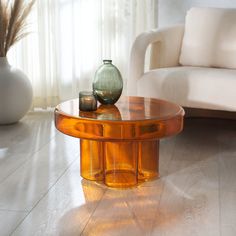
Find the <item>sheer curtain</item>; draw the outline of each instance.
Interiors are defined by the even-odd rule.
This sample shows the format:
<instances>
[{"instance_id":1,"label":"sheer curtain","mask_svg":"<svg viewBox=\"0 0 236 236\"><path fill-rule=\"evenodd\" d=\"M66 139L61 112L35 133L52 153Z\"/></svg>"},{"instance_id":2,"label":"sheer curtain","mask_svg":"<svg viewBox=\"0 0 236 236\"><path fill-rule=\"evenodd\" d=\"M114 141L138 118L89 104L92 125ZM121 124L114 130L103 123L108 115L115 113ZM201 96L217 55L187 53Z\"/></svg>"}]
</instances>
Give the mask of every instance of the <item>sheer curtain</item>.
<instances>
[{"instance_id":1,"label":"sheer curtain","mask_svg":"<svg viewBox=\"0 0 236 236\"><path fill-rule=\"evenodd\" d=\"M135 36L141 32L156 27L157 21L157 0L53 0L38 0L30 17L28 30L32 33L11 49L8 56L9 60L12 65L22 69L28 76L32 83L34 94L33 107L39 107L41 108L52 107L64 100L78 97L78 91L91 89L92 82L95 71L102 63L102 59L112 59L114 64L120 69L125 83L127 79L130 49Z\"/></svg>"}]
</instances>

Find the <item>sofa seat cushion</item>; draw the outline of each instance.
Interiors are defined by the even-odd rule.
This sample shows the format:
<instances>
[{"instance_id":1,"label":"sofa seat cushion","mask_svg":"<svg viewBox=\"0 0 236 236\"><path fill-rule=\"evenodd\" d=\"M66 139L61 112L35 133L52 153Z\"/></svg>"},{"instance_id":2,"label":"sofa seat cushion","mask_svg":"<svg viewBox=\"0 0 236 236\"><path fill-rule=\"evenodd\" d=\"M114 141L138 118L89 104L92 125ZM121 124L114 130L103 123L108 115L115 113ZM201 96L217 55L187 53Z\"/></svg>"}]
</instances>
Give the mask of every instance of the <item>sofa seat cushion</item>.
<instances>
[{"instance_id":1,"label":"sofa seat cushion","mask_svg":"<svg viewBox=\"0 0 236 236\"><path fill-rule=\"evenodd\" d=\"M199 67L182 66L180 67L162 68L160 69L152 70L144 74L137 82L138 96L153 97L168 100L185 107L210 109L217 110L236 111L236 70L230 69L223 69Z\"/></svg>"},{"instance_id":2,"label":"sofa seat cushion","mask_svg":"<svg viewBox=\"0 0 236 236\"><path fill-rule=\"evenodd\" d=\"M212 8L192 8L187 12L185 25L185 29L180 57L180 64L183 65L195 66L214 67L229 68L236 69L236 9Z\"/></svg>"}]
</instances>

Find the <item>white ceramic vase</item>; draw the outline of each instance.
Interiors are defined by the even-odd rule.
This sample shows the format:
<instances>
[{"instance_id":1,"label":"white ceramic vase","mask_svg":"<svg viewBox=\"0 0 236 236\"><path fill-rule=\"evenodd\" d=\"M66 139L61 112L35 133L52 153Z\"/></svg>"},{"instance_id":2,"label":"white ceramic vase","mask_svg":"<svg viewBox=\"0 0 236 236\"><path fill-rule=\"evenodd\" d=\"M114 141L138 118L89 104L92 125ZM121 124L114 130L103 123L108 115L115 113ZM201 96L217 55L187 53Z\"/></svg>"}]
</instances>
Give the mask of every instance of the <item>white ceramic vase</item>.
<instances>
[{"instance_id":1,"label":"white ceramic vase","mask_svg":"<svg viewBox=\"0 0 236 236\"><path fill-rule=\"evenodd\" d=\"M16 122L20 120L29 110L32 103L32 95L33 97L32 87L30 82L26 75L21 71L10 66L6 57L0 57L0 125L11 124Z\"/></svg>"}]
</instances>

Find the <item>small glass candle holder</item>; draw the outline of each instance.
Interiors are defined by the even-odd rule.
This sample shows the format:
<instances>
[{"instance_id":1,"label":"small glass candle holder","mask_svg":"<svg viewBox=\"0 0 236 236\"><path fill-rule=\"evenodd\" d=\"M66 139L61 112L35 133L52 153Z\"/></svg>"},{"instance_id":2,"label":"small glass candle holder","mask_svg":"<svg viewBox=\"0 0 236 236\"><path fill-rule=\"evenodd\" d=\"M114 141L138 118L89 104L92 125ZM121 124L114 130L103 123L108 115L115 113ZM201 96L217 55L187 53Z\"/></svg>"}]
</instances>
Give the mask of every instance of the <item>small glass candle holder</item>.
<instances>
[{"instance_id":1,"label":"small glass candle holder","mask_svg":"<svg viewBox=\"0 0 236 236\"><path fill-rule=\"evenodd\" d=\"M83 91L79 92L79 109L82 111L93 111L97 110L97 102L96 98L93 93L93 91Z\"/></svg>"}]
</instances>

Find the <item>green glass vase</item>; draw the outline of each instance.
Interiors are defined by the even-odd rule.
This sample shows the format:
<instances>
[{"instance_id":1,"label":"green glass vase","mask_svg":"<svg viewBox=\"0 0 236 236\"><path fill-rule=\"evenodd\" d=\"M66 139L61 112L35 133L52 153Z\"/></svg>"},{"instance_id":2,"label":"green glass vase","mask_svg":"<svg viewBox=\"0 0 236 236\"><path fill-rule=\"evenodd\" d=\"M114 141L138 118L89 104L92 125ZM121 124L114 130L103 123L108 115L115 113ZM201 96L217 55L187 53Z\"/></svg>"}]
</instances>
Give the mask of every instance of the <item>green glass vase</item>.
<instances>
[{"instance_id":1,"label":"green glass vase","mask_svg":"<svg viewBox=\"0 0 236 236\"><path fill-rule=\"evenodd\" d=\"M123 87L123 82L121 74L119 70L112 64L112 60L103 60L103 65L99 67L95 74L95 76L93 82L93 91L97 99L100 103L105 105L108 104L115 104L121 96Z\"/></svg>"}]
</instances>

